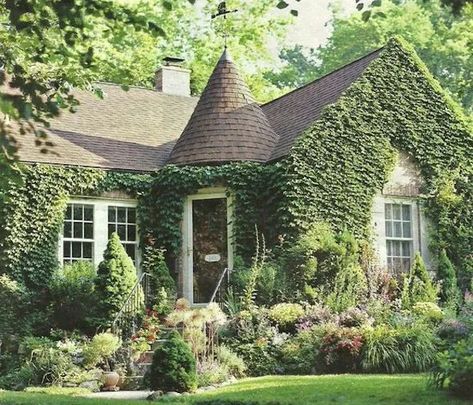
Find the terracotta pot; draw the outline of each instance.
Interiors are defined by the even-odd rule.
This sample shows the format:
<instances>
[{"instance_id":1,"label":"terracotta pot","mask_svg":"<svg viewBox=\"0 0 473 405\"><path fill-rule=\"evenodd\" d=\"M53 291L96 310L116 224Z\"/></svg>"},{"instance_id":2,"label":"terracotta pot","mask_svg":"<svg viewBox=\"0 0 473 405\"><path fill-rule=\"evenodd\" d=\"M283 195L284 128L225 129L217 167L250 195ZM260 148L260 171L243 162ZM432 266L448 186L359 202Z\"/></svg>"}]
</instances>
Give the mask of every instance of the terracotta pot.
<instances>
[{"instance_id":1,"label":"terracotta pot","mask_svg":"<svg viewBox=\"0 0 473 405\"><path fill-rule=\"evenodd\" d=\"M117 372L113 371L110 372L106 371L108 372L103 372L102 376L102 380L103 384L102 389L104 391L116 391L120 389L116 386L120 378L120 376Z\"/></svg>"}]
</instances>

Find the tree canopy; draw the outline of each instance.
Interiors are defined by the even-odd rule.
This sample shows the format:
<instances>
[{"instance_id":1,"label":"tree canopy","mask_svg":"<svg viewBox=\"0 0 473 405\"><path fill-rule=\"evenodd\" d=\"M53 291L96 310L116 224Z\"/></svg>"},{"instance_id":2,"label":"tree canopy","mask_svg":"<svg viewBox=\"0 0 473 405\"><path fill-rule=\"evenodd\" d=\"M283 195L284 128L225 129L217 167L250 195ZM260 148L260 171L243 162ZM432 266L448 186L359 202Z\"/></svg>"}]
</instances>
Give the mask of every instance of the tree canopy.
<instances>
[{"instance_id":1,"label":"tree canopy","mask_svg":"<svg viewBox=\"0 0 473 405\"><path fill-rule=\"evenodd\" d=\"M367 21L361 13L355 13L347 17L338 9L334 7L332 20L333 30L327 42L316 49L305 50L300 46L283 50L280 57L288 63L279 73L268 72L265 77L280 88L297 87L334 70L358 58L375 49L385 45L389 38L396 35L401 35L414 46L419 55L433 74L464 108L469 114L473 114L473 89L471 85L473 81L473 4L467 4L455 14L449 6L443 6L440 0L433 0L426 2L419 0L408 0L402 3L392 0L384 0Z\"/></svg>"}]
</instances>

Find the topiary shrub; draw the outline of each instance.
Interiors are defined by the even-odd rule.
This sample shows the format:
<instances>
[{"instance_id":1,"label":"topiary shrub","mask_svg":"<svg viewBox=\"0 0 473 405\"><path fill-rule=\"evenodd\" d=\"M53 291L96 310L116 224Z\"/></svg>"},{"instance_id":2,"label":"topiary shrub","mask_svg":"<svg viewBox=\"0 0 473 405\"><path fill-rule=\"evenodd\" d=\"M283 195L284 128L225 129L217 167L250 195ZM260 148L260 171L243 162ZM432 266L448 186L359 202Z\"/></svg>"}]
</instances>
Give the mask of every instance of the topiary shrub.
<instances>
[{"instance_id":1,"label":"topiary shrub","mask_svg":"<svg viewBox=\"0 0 473 405\"><path fill-rule=\"evenodd\" d=\"M418 302L437 302L438 288L433 282L426 268L423 260L420 254L416 253L415 258L408 275L404 278L401 296L402 307L405 309L411 309L414 304Z\"/></svg>"},{"instance_id":2,"label":"topiary shrub","mask_svg":"<svg viewBox=\"0 0 473 405\"><path fill-rule=\"evenodd\" d=\"M447 255L445 249L443 249L440 254L439 259L437 273L438 278L441 283L440 294L440 298L441 302L452 309L456 309L461 301L461 294L459 289L456 275L456 271L453 265Z\"/></svg>"},{"instance_id":3,"label":"topiary shrub","mask_svg":"<svg viewBox=\"0 0 473 405\"><path fill-rule=\"evenodd\" d=\"M118 234L114 232L111 236L104 254L104 260L99 264L96 281L96 293L100 303L103 317L102 324L109 325L112 321L123 305L126 299L137 282L136 270L131 259L127 254L123 246L120 241Z\"/></svg>"},{"instance_id":4,"label":"topiary shrub","mask_svg":"<svg viewBox=\"0 0 473 405\"><path fill-rule=\"evenodd\" d=\"M50 300L49 308L52 316L51 322L53 327L59 329L68 331L79 330L88 334L92 334L95 328L93 318L96 314L98 304L95 292L95 285L96 271L91 263L83 261L78 261L71 265L67 265L62 269L58 269L53 275L49 286Z\"/></svg>"},{"instance_id":5,"label":"topiary shrub","mask_svg":"<svg viewBox=\"0 0 473 405\"><path fill-rule=\"evenodd\" d=\"M187 345L177 331L172 331L167 340L155 350L151 367L147 377L151 389L155 390L183 392L193 391L197 386L196 361L189 346Z\"/></svg>"}]
</instances>

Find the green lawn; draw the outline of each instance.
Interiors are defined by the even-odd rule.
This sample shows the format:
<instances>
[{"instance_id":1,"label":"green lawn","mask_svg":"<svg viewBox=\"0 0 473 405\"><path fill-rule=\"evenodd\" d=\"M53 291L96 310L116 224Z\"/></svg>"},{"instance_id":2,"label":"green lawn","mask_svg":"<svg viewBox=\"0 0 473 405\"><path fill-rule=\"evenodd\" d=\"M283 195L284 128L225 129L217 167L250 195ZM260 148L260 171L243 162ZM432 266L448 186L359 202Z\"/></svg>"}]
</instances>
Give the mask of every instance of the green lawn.
<instances>
[{"instance_id":1,"label":"green lawn","mask_svg":"<svg viewBox=\"0 0 473 405\"><path fill-rule=\"evenodd\" d=\"M275 376L256 378L243 380L235 384L208 393L179 398L165 403L185 403L189 404L199 399L208 399L212 398L269 401L279 401L286 404L315 404L319 405L332 404L375 405L418 405L422 404L435 405L461 405L472 404L472 402L456 400L427 387L425 376L415 375L397 375L393 376L379 375L340 375L338 376ZM95 405L118 402L122 405L129 405L146 404L146 401L110 401L90 399L60 395L53 395L26 393L0 392L0 404L23 405L61 404L70 405Z\"/></svg>"}]
</instances>

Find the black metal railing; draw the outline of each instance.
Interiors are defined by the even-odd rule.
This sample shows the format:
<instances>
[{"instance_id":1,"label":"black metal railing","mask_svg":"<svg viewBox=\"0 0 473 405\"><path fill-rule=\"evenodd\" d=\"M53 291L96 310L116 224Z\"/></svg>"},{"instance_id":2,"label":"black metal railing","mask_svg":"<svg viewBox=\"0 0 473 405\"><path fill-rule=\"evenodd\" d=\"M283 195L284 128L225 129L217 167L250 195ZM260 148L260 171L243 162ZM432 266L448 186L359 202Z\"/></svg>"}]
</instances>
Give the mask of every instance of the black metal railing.
<instances>
[{"instance_id":1,"label":"black metal railing","mask_svg":"<svg viewBox=\"0 0 473 405\"><path fill-rule=\"evenodd\" d=\"M152 277L149 273L143 273L131 291L120 310L113 321L111 329L113 333L123 338L128 338L134 335L141 325L141 322L145 313L145 309L149 307L151 295Z\"/></svg>"}]
</instances>

